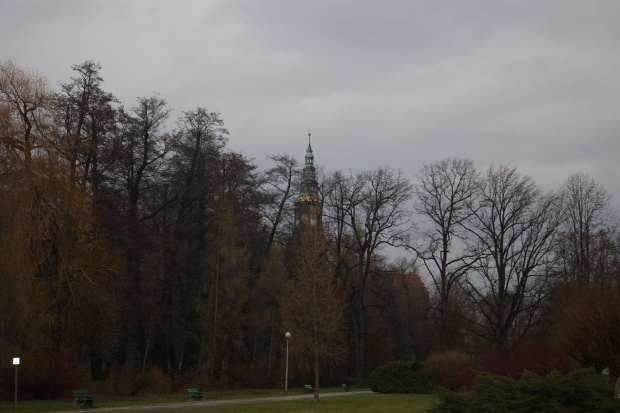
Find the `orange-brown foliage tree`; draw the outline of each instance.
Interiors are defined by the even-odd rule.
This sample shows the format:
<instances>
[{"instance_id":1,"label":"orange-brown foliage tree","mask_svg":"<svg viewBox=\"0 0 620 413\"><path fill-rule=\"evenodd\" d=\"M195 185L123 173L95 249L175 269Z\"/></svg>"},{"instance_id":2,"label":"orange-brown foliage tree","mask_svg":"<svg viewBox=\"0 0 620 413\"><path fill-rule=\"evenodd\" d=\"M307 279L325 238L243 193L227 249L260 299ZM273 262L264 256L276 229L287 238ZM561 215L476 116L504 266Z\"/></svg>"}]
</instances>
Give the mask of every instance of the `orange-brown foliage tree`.
<instances>
[{"instance_id":1,"label":"orange-brown foliage tree","mask_svg":"<svg viewBox=\"0 0 620 413\"><path fill-rule=\"evenodd\" d=\"M314 373L314 401L318 402L321 365L341 361L346 349L344 340L345 334L345 299L343 289L327 259L327 241L321 227L302 227L293 253L292 270L292 279L287 287L283 310L284 327L291 333L291 346L292 352L301 365L310 366Z\"/></svg>"},{"instance_id":2,"label":"orange-brown foliage tree","mask_svg":"<svg viewBox=\"0 0 620 413\"><path fill-rule=\"evenodd\" d=\"M589 283L574 282L562 287L557 293L554 317L553 339L558 346L563 349L572 357L586 367L593 367L600 374L605 368L609 369L610 384L615 384L620 374L620 284L617 279L602 279Z\"/></svg>"},{"instance_id":3,"label":"orange-brown foliage tree","mask_svg":"<svg viewBox=\"0 0 620 413\"><path fill-rule=\"evenodd\" d=\"M19 68L10 62L0 64L0 104L3 108L1 137L4 157L11 161L0 178L0 276L5 287L0 293L2 311L0 351L17 351L34 356L42 352L55 357L71 357L72 362L91 362L94 369L101 368L103 354L110 351L115 334L115 304L113 287L120 263L117 257L109 252L101 238L90 195L73 185L62 159L57 156L56 128L52 121L50 98L44 79L34 72Z\"/></svg>"}]
</instances>

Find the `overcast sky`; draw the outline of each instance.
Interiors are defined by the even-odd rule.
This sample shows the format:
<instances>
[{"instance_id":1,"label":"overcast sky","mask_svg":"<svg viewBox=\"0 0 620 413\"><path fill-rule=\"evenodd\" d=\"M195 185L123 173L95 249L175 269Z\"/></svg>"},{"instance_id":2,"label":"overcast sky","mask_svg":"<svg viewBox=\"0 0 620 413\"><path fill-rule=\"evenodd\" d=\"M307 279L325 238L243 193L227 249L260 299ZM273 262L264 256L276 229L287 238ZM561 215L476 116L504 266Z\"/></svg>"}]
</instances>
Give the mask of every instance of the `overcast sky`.
<instances>
[{"instance_id":1,"label":"overcast sky","mask_svg":"<svg viewBox=\"0 0 620 413\"><path fill-rule=\"evenodd\" d=\"M105 89L116 95L126 107L132 107L138 97L160 93L174 109L173 118L197 107L219 112L230 132L229 147L253 159L263 169L268 154L287 153L303 161L310 127L316 162L327 172L342 169L356 172L388 165L402 170L410 179L424 165L449 157L471 158L480 171L492 164L510 163L548 189L556 189L572 172L586 171L613 195L612 205L620 209L620 137L620 1L497 1L283 0L279 1L29 0L0 0L0 57L45 74L52 85L70 81L72 65L91 59L101 63Z\"/></svg>"}]
</instances>

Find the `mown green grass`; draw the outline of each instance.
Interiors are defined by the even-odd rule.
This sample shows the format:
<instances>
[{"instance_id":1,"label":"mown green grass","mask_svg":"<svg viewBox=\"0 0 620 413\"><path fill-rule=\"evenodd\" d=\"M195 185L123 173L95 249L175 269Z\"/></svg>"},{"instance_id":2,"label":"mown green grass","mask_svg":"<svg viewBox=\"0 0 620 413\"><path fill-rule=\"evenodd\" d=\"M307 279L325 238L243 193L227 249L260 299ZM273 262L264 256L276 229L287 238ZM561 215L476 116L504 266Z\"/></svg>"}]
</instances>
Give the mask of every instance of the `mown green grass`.
<instances>
[{"instance_id":1,"label":"mown green grass","mask_svg":"<svg viewBox=\"0 0 620 413\"><path fill-rule=\"evenodd\" d=\"M192 409L185 408L181 409L172 407L168 410L157 410L165 412L195 412L207 410L212 413L227 412L351 412L359 413L370 412L387 412L391 413L410 412L425 412L438 400L432 395L398 395L367 394L328 398L321 398L319 405L314 405L312 398L292 401L265 402L240 405L217 406L209 407L203 406ZM186 398L186 393L175 393L166 395L145 395L137 397L98 397L94 394L96 398L95 407L115 407L152 404L175 403L185 402ZM283 390L260 390L245 389L241 390L226 390L210 392L204 392L204 400L226 400L280 396L284 395ZM68 398L63 400L33 401L18 401L18 412L36 413L65 410L69 411L73 409L73 400ZM14 402L0 402L0 413L9 413L14 411ZM326 394L332 392L343 392L340 388L321 389L321 394ZM288 395L297 395L303 393L298 389L290 390Z\"/></svg>"}]
</instances>

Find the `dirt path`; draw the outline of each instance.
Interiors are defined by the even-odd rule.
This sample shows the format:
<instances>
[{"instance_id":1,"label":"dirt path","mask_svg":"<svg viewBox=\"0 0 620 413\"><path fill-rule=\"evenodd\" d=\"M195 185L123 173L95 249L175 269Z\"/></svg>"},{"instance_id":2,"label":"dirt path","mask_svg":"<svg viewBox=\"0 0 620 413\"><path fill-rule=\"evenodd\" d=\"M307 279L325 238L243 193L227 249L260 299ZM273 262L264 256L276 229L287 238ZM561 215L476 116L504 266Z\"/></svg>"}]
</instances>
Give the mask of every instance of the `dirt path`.
<instances>
[{"instance_id":1,"label":"dirt path","mask_svg":"<svg viewBox=\"0 0 620 413\"><path fill-rule=\"evenodd\" d=\"M88 409L55 411L46 413L89 412L95 413L98 412L152 412L164 410L175 409L205 408L215 406L248 404L269 402L286 401L301 399L310 399L314 396L311 394L305 394L303 395L296 395L242 399L222 400L188 401L184 402L160 404L142 405L137 405L118 407L108 407ZM352 391L350 392L320 394L320 398L348 396L366 394L371 394L371 391Z\"/></svg>"}]
</instances>

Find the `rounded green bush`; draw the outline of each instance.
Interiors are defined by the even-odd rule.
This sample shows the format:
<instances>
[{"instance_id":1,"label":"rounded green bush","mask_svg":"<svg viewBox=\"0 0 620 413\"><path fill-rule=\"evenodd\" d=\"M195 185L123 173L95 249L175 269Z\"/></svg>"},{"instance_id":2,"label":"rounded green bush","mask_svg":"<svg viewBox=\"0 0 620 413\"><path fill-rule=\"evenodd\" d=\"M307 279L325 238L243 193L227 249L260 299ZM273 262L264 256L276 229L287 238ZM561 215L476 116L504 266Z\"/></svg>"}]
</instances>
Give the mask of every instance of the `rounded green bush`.
<instances>
[{"instance_id":1,"label":"rounded green bush","mask_svg":"<svg viewBox=\"0 0 620 413\"><path fill-rule=\"evenodd\" d=\"M372 391L383 393L406 394L419 394L430 393L434 387L431 379L425 372L422 363L418 362L391 362L374 370L370 375L369 382Z\"/></svg>"}]
</instances>

